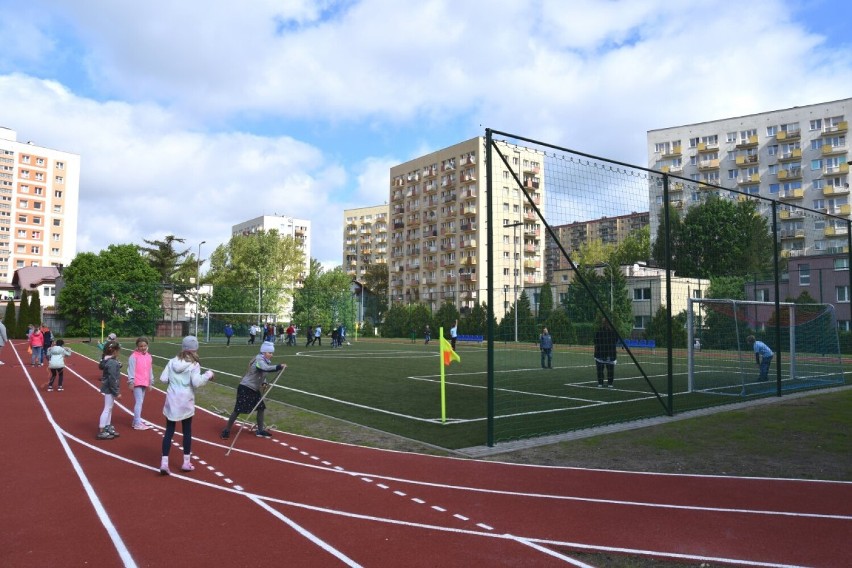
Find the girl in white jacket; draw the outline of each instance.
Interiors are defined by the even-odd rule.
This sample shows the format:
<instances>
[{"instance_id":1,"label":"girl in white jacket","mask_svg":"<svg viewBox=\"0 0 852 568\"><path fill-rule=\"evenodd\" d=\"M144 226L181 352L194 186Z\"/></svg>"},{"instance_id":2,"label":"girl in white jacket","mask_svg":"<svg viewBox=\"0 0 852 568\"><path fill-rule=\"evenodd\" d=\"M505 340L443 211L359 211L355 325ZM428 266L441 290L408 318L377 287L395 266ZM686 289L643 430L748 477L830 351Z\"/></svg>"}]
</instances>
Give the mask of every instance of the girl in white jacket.
<instances>
[{"instance_id":1,"label":"girl in white jacket","mask_svg":"<svg viewBox=\"0 0 852 568\"><path fill-rule=\"evenodd\" d=\"M160 470L161 475L169 475L169 453L177 421L181 421L183 436L183 471L193 471L194 467L191 462L192 420L195 410L195 390L213 379L213 372L209 370L202 374L197 351L199 347L197 337L187 335L182 342L182 351L168 362L160 377L161 382L168 383L165 403L163 412L167 420L165 433L162 444L162 456Z\"/></svg>"}]
</instances>

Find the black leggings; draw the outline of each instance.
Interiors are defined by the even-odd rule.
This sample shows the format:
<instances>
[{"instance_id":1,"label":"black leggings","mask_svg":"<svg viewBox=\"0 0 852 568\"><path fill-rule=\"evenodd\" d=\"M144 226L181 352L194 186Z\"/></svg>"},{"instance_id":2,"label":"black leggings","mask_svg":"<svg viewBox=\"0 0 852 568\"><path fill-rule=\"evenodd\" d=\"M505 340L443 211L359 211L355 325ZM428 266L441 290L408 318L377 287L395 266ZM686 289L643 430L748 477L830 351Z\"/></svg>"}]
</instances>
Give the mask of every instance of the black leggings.
<instances>
[{"instance_id":1,"label":"black leggings","mask_svg":"<svg viewBox=\"0 0 852 568\"><path fill-rule=\"evenodd\" d=\"M191 454L192 432L192 417L181 420L183 437L183 452L185 456ZM176 422L171 420L167 420L166 429L162 444L162 457L168 457L171 446L172 440L176 427Z\"/></svg>"},{"instance_id":2,"label":"black leggings","mask_svg":"<svg viewBox=\"0 0 852 568\"><path fill-rule=\"evenodd\" d=\"M63 387L64 371L63 367L58 369L50 369L51 377L49 382L49 386L53 386L54 381L58 374L58 386Z\"/></svg>"}]
</instances>

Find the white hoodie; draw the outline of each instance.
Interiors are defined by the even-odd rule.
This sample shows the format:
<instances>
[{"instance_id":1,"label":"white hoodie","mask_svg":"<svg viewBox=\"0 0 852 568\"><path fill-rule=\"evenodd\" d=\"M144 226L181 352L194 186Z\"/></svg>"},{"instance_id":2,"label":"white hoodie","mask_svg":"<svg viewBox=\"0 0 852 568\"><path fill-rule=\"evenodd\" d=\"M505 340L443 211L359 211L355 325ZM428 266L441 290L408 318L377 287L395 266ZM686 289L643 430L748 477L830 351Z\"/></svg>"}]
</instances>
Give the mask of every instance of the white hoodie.
<instances>
[{"instance_id":1,"label":"white hoodie","mask_svg":"<svg viewBox=\"0 0 852 568\"><path fill-rule=\"evenodd\" d=\"M168 362L159 379L168 384L165 403L163 413L167 419L176 422L193 416L195 411L195 404L194 400L195 389L204 385L213 375L212 371L208 371L202 374L200 364L183 360L176 357Z\"/></svg>"}]
</instances>

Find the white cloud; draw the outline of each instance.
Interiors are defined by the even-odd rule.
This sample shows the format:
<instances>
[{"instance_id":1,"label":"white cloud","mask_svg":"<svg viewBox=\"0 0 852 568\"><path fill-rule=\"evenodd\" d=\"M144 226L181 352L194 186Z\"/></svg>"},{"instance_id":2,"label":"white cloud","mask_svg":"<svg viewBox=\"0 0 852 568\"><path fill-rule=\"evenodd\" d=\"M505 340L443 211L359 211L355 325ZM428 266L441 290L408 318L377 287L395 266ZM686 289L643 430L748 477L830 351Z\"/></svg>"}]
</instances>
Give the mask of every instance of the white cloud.
<instances>
[{"instance_id":1,"label":"white cloud","mask_svg":"<svg viewBox=\"0 0 852 568\"><path fill-rule=\"evenodd\" d=\"M301 0L242 3L153 0L147 3L31 0L26 14L0 22L5 51L0 73L15 67L19 72L0 76L0 124L18 131L21 138L83 155L80 250L97 250L107 244L175 234L193 242L226 240L232 224L263 214L285 214L313 220L313 255L327 265L341 262L342 208L372 205L386 201L389 167L480 134L489 127L624 161L644 163L646 130L847 97L852 88L849 44L833 44L792 18L793 0L756 0L744 5L703 0L676 7L658 0L508 1ZM811 0L811 9L826 14L840 2ZM827 24L814 17L814 30Z\"/></svg>"}]
</instances>

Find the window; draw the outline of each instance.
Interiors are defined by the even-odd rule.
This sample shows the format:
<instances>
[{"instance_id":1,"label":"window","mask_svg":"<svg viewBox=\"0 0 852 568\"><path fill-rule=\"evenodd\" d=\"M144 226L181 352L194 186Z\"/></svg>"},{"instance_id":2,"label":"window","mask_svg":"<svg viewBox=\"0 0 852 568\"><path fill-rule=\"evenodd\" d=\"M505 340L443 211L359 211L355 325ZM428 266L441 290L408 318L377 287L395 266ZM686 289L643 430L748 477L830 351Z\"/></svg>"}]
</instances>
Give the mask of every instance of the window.
<instances>
[{"instance_id":1,"label":"window","mask_svg":"<svg viewBox=\"0 0 852 568\"><path fill-rule=\"evenodd\" d=\"M799 264L799 286L810 286L810 268L809 264Z\"/></svg>"},{"instance_id":2,"label":"window","mask_svg":"<svg viewBox=\"0 0 852 568\"><path fill-rule=\"evenodd\" d=\"M820 119L814 119L816 120L811 120L809 123L809 127L810 131L822 130L822 120Z\"/></svg>"},{"instance_id":3,"label":"window","mask_svg":"<svg viewBox=\"0 0 852 568\"><path fill-rule=\"evenodd\" d=\"M851 331L852 329L852 322L849 321L851 320L838 320L838 329L841 331Z\"/></svg>"},{"instance_id":4,"label":"window","mask_svg":"<svg viewBox=\"0 0 852 568\"><path fill-rule=\"evenodd\" d=\"M847 256L843 258L838 258L834 259L834 270L844 270L849 268L849 261Z\"/></svg>"},{"instance_id":5,"label":"window","mask_svg":"<svg viewBox=\"0 0 852 568\"><path fill-rule=\"evenodd\" d=\"M766 136L769 137L773 137L776 135L777 129L777 125L773 125L771 126L767 126L766 129Z\"/></svg>"},{"instance_id":6,"label":"window","mask_svg":"<svg viewBox=\"0 0 852 568\"><path fill-rule=\"evenodd\" d=\"M771 145L767 146L767 154L770 156L774 156L778 154L778 146L777 144L775 145Z\"/></svg>"},{"instance_id":7,"label":"window","mask_svg":"<svg viewBox=\"0 0 852 568\"><path fill-rule=\"evenodd\" d=\"M633 300L636 301L651 300L651 287L647 288L637 288L633 290Z\"/></svg>"},{"instance_id":8,"label":"window","mask_svg":"<svg viewBox=\"0 0 852 568\"><path fill-rule=\"evenodd\" d=\"M55 227L61 226L61 220L59 219L54 219L53 222L53 226L57 226Z\"/></svg>"},{"instance_id":9,"label":"window","mask_svg":"<svg viewBox=\"0 0 852 568\"><path fill-rule=\"evenodd\" d=\"M736 142L737 138L737 133L735 132L728 132L726 135L726 142L731 143L732 143Z\"/></svg>"},{"instance_id":10,"label":"window","mask_svg":"<svg viewBox=\"0 0 852 568\"><path fill-rule=\"evenodd\" d=\"M646 329L650 321L650 316L644 315L634 316L634 329L640 329L638 330Z\"/></svg>"},{"instance_id":11,"label":"window","mask_svg":"<svg viewBox=\"0 0 852 568\"><path fill-rule=\"evenodd\" d=\"M22 199L21 201L20 199L19 206L21 208L27 208L29 207L29 203L28 200Z\"/></svg>"},{"instance_id":12,"label":"window","mask_svg":"<svg viewBox=\"0 0 852 568\"><path fill-rule=\"evenodd\" d=\"M769 298L769 289L755 289L755 297L756 301L766 302L770 301Z\"/></svg>"},{"instance_id":13,"label":"window","mask_svg":"<svg viewBox=\"0 0 852 568\"><path fill-rule=\"evenodd\" d=\"M56 163L56 169L63 170L64 168L64 162L59 161L57 162Z\"/></svg>"},{"instance_id":14,"label":"window","mask_svg":"<svg viewBox=\"0 0 852 568\"><path fill-rule=\"evenodd\" d=\"M51 297L56 295L55 286L43 286L42 291L42 295L46 297Z\"/></svg>"},{"instance_id":15,"label":"window","mask_svg":"<svg viewBox=\"0 0 852 568\"><path fill-rule=\"evenodd\" d=\"M18 222L23 223L27 223L28 221L28 217L25 215L19 215L18 218Z\"/></svg>"},{"instance_id":16,"label":"window","mask_svg":"<svg viewBox=\"0 0 852 568\"><path fill-rule=\"evenodd\" d=\"M774 183L769 185L769 188L770 194L774 194L779 192L780 188L780 184L776 183Z\"/></svg>"},{"instance_id":17,"label":"window","mask_svg":"<svg viewBox=\"0 0 852 568\"><path fill-rule=\"evenodd\" d=\"M835 287L836 293L836 301L842 303L847 303L850 301L849 296L849 286L848 285L844 286L839 286Z\"/></svg>"}]
</instances>

